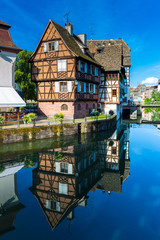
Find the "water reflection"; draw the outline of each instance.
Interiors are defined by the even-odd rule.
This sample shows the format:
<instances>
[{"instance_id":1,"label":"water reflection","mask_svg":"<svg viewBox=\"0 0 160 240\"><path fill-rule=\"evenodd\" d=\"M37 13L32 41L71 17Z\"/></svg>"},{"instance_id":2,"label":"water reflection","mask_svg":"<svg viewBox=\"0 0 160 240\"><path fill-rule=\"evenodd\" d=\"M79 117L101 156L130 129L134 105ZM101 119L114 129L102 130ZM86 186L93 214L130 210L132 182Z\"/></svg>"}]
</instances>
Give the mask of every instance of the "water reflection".
<instances>
[{"instance_id":1,"label":"water reflection","mask_svg":"<svg viewBox=\"0 0 160 240\"><path fill-rule=\"evenodd\" d=\"M146 109L142 109L142 119L148 121L154 121L152 122L156 121L160 121L160 108L144 108Z\"/></svg>"},{"instance_id":2,"label":"water reflection","mask_svg":"<svg viewBox=\"0 0 160 240\"><path fill-rule=\"evenodd\" d=\"M33 185L30 189L40 205L53 231L63 219L67 217L68 221L74 219L74 209L78 206L86 207L89 191L94 191L99 190L111 194L112 192L121 193L122 191L122 184L127 179L130 174L129 143L129 126L125 124L125 128L118 125L117 129L113 130L107 138L105 134L99 134L89 139L82 139L80 138L77 144L69 144L62 147L49 149L39 153L37 167L33 171Z\"/></svg>"},{"instance_id":3,"label":"water reflection","mask_svg":"<svg viewBox=\"0 0 160 240\"><path fill-rule=\"evenodd\" d=\"M1 163L0 180L0 236L12 230L14 230L14 222L17 214L20 210L24 208L24 205L20 203L17 188L17 182L16 173L25 165L22 163L15 163L7 161L8 162L3 163L3 166Z\"/></svg>"}]
</instances>

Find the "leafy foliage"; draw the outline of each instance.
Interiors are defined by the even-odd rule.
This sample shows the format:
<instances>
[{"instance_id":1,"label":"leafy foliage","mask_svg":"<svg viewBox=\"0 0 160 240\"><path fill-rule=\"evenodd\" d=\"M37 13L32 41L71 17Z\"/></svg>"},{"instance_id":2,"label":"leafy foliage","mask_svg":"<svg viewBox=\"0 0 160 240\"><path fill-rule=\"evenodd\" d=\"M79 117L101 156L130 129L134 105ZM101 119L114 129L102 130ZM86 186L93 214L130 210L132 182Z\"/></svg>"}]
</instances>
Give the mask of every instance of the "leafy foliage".
<instances>
[{"instance_id":1,"label":"leafy foliage","mask_svg":"<svg viewBox=\"0 0 160 240\"><path fill-rule=\"evenodd\" d=\"M34 113L29 113L23 117L23 120L24 124L28 124L31 123L36 120L36 114Z\"/></svg>"},{"instance_id":2,"label":"leafy foliage","mask_svg":"<svg viewBox=\"0 0 160 240\"><path fill-rule=\"evenodd\" d=\"M95 110L96 111L93 111L89 114L92 116L99 116L100 112L99 114L99 111Z\"/></svg>"},{"instance_id":3,"label":"leafy foliage","mask_svg":"<svg viewBox=\"0 0 160 240\"><path fill-rule=\"evenodd\" d=\"M109 111L110 116L114 115L114 111L112 110Z\"/></svg>"},{"instance_id":4,"label":"leafy foliage","mask_svg":"<svg viewBox=\"0 0 160 240\"><path fill-rule=\"evenodd\" d=\"M1 114L0 116L0 123L1 125L4 121L5 119Z\"/></svg>"},{"instance_id":5,"label":"leafy foliage","mask_svg":"<svg viewBox=\"0 0 160 240\"><path fill-rule=\"evenodd\" d=\"M60 112L60 113L54 115L55 122L56 121L60 121L64 118L64 114Z\"/></svg>"},{"instance_id":6,"label":"leafy foliage","mask_svg":"<svg viewBox=\"0 0 160 240\"><path fill-rule=\"evenodd\" d=\"M65 159L64 158L63 154L59 152L55 152L54 155L54 159L57 160L61 161Z\"/></svg>"},{"instance_id":7,"label":"leafy foliage","mask_svg":"<svg viewBox=\"0 0 160 240\"><path fill-rule=\"evenodd\" d=\"M36 100L36 95L37 97L36 90L36 84L33 82L31 82L31 65L28 61L30 57L32 54L32 52L25 50L23 50L17 55L15 67L15 82L18 83L24 95L25 100L29 99Z\"/></svg>"},{"instance_id":8,"label":"leafy foliage","mask_svg":"<svg viewBox=\"0 0 160 240\"><path fill-rule=\"evenodd\" d=\"M36 164L37 160L36 159L32 159L32 158L33 157L25 156L24 161L24 168L32 168L36 166Z\"/></svg>"},{"instance_id":9,"label":"leafy foliage","mask_svg":"<svg viewBox=\"0 0 160 240\"><path fill-rule=\"evenodd\" d=\"M2 173L5 169L6 168L2 165L4 164L0 164L0 173Z\"/></svg>"}]
</instances>

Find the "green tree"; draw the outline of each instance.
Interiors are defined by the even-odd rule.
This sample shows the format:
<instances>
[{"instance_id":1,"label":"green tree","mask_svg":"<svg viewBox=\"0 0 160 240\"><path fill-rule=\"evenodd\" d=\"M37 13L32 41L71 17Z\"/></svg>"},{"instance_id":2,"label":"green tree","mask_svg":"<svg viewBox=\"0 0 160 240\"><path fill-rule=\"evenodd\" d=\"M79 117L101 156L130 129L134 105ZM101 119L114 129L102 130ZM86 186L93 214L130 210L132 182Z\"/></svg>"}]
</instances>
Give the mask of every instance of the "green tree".
<instances>
[{"instance_id":1,"label":"green tree","mask_svg":"<svg viewBox=\"0 0 160 240\"><path fill-rule=\"evenodd\" d=\"M158 90L153 90L152 92L152 96L153 102L155 102L159 101L160 103L160 92L156 91Z\"/></svg>"},{"instance_id":2,"label":"green tree","mask_svg":"<svg viewBox=\"0 0 160 240\"><path fill-rule=\"evenodd\" d=\"M152 104L152 99L150 98L146 98L144 101L145 106L146 105L148 105Z\"/></svg>"},{"instance_id":3,"label":"green tree","mask_svg":"<svg viewBox=\"0 0 160 240\"><path fill-rule=\"evenodd\" d=\"M32 52L25 50L23 50L17 55L15 67L15 82L18 83L24 95L25 100L30 100L28 99L35 100L36 100L36 95L37 97L36 90L36 85L35 83L31 81L31 65L28 61L30 57L32 54Z\"/></svg>"}]
</instances>

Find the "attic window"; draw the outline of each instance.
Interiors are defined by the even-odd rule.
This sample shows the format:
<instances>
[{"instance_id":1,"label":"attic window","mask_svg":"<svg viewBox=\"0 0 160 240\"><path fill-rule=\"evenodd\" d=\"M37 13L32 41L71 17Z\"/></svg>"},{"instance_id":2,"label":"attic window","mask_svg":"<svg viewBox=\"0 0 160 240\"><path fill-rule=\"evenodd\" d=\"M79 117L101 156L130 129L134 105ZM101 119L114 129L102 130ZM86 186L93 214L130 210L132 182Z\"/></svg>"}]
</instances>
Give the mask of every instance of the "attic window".
<instances>
[{"instance_id":1,"label":"attic window","mask_svg":"<svg viewBox=\"0 0 160 240\"><path fill-rule=\"evenodd\" d=\"M57 41L54 41L50 42L45 42L44 45L44 52L48 52L59 51L59 42Z\"/></svg>"},{"instance_id":2,"label":"attic window","mask_svg":"<svg viewBox=\"0 0 160 240\"><path fill-rule=\"evenodd\" d=\"M49 42L48 45L48 51L54 51L55 49L55 43L53 42Z\"/></svg>"}]
</instances>

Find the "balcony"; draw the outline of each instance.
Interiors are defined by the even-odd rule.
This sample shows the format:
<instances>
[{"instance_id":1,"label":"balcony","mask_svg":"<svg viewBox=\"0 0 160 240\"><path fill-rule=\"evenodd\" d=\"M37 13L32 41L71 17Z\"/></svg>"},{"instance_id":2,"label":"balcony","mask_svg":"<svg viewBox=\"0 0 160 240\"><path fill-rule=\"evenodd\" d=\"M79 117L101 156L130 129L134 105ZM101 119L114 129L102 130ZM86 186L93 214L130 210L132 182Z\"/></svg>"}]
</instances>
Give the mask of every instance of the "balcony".
<instances>
[{"instance_id":1,"label":"balcony","mask_svg":"<svg viewBox=\"0 0 160 240\"><path fill-rule=\"evenodd\" d=\"M96 76L93 76L87 73L77 72L76 75L76 79L79 80L84 80L94 82L100 82L100 77Z\"/></svg>"}]
</instances>

